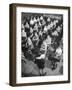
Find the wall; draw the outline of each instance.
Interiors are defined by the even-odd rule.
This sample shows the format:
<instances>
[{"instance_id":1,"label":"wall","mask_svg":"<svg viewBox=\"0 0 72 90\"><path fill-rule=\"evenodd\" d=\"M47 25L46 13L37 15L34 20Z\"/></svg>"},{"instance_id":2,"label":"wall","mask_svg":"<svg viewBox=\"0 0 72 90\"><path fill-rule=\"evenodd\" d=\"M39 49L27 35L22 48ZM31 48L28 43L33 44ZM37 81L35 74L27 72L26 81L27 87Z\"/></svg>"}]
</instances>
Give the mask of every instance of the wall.
<instances>
[{"instance_id":1,"label":"wall","mask_svg":"<svg viewBox=\"0 0 72 90\"><path fill-rule=\"evenodd\" d=\"M48 90L54 90L52 89L59 90L65 90L63 89L68 90L72 90L72 82L70 84L64 84L50 85L37 86L33 86L23 87L24 86L20 87L13 87L9 86L8 81L9 83L9 4L12 3L27 3L42 4L53 5L57 5L58 7L58 5L62 6L60 5L66 6L70 6L71 8L71 12L72 10L72 0L0 0L0 90L29 90L27 89L32 90L45 90L43 89ZM72 11L71 13L71 18L72 16ZM72 76L72 72L71 70L71 74ZM72 80L72 79L71 77L71 82ZM72 62L70 63L72 64ZM71 66L72 69L72 65ZM72 29L72 26L71 27ZM72 31L71 32L72 34ZM72 39L72 36L71 37Z\"/></svg>"}]
</instances>

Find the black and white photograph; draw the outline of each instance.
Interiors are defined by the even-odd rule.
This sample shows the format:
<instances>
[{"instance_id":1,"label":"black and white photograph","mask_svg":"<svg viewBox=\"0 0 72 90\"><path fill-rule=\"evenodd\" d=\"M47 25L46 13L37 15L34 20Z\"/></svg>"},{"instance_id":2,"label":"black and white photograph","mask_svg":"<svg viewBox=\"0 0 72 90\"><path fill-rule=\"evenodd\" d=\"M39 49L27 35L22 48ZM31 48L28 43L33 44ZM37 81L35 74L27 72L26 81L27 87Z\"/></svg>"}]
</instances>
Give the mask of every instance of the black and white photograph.
<instances>
[{"instance_id":1,"label":"black and white photograph","mask_svg":"<svg viewBox=\"0 0 72 90\"><path fill-rule=\"evenodd\" d=\"M20 4L19 4L12 4L11 9L12 10L11 15L13 15L13 18L11 18L11 40L11 59L10 63L11 67L10 77L13 77L11 78L10 78L14 85L41 85L46 84L66 83L70 82L70 8L68 7L57 6L41 5Z\"/></svg>"},{"instance_id":2,"label":"black and white photograph","mask_svg":"<svg viewBox=\"0 0 72 90\"><path fill-rule=\"evenodd\" d=\"M21 65L22 63L21 72L21 76L24 77L41 76L62 75L63 75L63 15L61 14L47 14L43 13L45 14L37 13L26 13L22 12L21 15Z\"/></svg>"}]
</instances>

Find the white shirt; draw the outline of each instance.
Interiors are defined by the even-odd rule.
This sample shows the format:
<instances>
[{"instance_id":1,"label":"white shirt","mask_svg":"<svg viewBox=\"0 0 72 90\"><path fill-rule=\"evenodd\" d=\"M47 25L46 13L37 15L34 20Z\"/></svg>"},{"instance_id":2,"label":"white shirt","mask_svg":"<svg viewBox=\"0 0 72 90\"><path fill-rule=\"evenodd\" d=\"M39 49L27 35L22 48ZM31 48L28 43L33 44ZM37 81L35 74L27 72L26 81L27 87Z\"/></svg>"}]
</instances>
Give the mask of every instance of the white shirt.
<instances>
[{"instance_id":1,"label":"white shirt","mask_svg":"<svg viewBox=\"0 0 72 90\"><path fill-rule=\"evenodd\" d=\"M36 18L34 18L34 23L37 22Z\"/></svg>"},{"instance_id":2,"label":"white shirt","mask_svg":"<svg viewBox=\"0 0 72 90\"><path fill-rule=\"evenodd\" d=\"M41 54L41 56L40 57L36 57L36 59L45 59L45 54Z\"/></svg>"},{"instance_id":3,"label":"white shirt","mask_svg":"<svg viewBox=\"0 0 72 90\"><path fill-rule=\"evenodd\" d=\"M26 33L23 29L21 33L22 37L27 37Z\"/></svg>"},{"instance_id":4,"label":"white shirt","mask_svg":"<svg viewBox=\"0 0 72 90\"><path fill-rule=\"evenodd\" d=\"M47 28L49 31L51 27L49 24Z\"/></svg>"},{"instance_id":5,"label":"white shirt","mask_svg":"<svg viewBox=\"0 0 72 90\"><path fill-rule=\"evenodd\" d=\"M60 32L61 31L61 27L59 26L58 25L57 32Z\"/></svg>"},{"instance_id":6,"label":"white shirt","mask_svg":"<svg viewBox=\"0 0 72 90\"><path fill-rule=\"evenodd\" d=\"M28 45L31 46L32 49L34 47L32 42L30 38L28 36Z\"/></svg>"},{"instance_id":7,"label":"white shirt","mask_svg":"<svg viewBox=\"0 0 72 90\"><path fill-rule=\"evenodd\" d=\"M42 36L42 31L39 31L39 36Z\"/></svg>"},{"instance_id":8,"label":"white shirt","mask_svg":"<svg viewBox=\"0 0 72 90\"><path fill-rule=\"evenodd\" d=\"M62 50L59 46L56 50L56 56L60 56L62 54Z\"/></svg>"},{"instance_id":9,"label":"white shirt","mask_svg":"<svg viewBox=\"0 0 72 90\"><path fill-rule=\"evenodd\" d=\"M34 20L31 19L30 22L31 26L32 25L34 24Z\"/></svg>"},{"instance_id":10,"label":"white shirt","mask_svg":"<svg viewBox=\"0 0 72 90\"><path fill-rule=\"evenodd\" d=\"M45 41L47 45L50 45L52 40L50 36L49 35Z\"/></svg>"},{"instance_id":11,"label":"white shirt","mask_svg":"<svg viewBox=\"0 0 72 90\"><path fill-rule=\"evenodd\" d=\"M47 20L49 23L51 21L49 17Z\"/></svg>"},{"instance_id":12,"label":"white shirt","mask_svg":"<svg viewBox=\"0 0 72 90\"><path fill-rule=\"evenodd\" d=\"M51 22L50 27L53 27L53 22Z\"/></svg>"},{"instance_id":13,"label":"white shirt","mask_svg":"<svg viewBox=\"0 0 72 90\"><path fill-rule=\"evenodd\" d=\"M24 29L24 25L23 24L21 25L22 29Z\"/></svg>"},{"instance_id":14,"label":"white shirt","mask_svg":"<svg viewBox=\"0 0 72 90\"><path fill-rule=\"evenodd\" d=\"M45 25L44 30L46 33L47 31L47 27Z\"/></svg>"},{"instance_id":15,"label":"white shirt","mask_svg":"<svg viewBox=\"0 0 72 90\"><path fill-rule=\"evenodd\" d=\"M43 20L43 16L42 17L41 15L40 20Z\"/></svg>"},{"instance_id":16,"label":"white shirt","mask_svg":"<svg viewBox=\"0 0 72 90\"><path fill-rule=\"evenodd\" d=\"M27 22L25 26L25 27L29 28L29 24Z\"/></svg>"},{"instance_id":17,"label":"white shirt","mask_svg":"<svg viewBox=\"0 0 72 90\"><path fill-rule=\"evenodd\" d=\"M33 33L33 29L31 27L30 29L30 33Z\"/></svg>"},{"instance_id":18,"label":"white shirt","mask_svg":"<svg viewBox=\"0 0 72 90\"><path fill-rule=\"evenodd\" d=\"M58 36L58 32L56 31L55 31L51 34L54 36Z\"/></svg>"},{"instance_id":19,"label":"white shirt","mask_svg":"<svg viewBox=\"0 0 72 90\"><path fill-rule=\"evenodd\" d=\"M31 39L28 37L28 44L31 45L32 43Z\"/></svg>"}]
</instances>

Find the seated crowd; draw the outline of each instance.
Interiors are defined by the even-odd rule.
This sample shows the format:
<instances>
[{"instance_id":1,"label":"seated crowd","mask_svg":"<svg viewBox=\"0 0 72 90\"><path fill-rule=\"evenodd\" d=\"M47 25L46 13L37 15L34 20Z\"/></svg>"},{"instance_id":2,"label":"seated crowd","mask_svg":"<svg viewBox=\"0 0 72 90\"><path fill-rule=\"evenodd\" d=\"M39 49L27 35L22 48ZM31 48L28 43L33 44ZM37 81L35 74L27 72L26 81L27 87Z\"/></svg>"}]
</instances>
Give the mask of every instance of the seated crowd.
<instances>
[{"instance_id":1,"label":"seated crowd","mask_svg":"<svg viewBox=\"0 0 72 90\"><path fill-rule=\"evenodd\" d=\"M62 16L56 17L57 16L45 15L32 15L28 16L23 16L24 20L22 21L21 28L21 35L22 43L21 41L22 45L21 43L22 47L22 54L24 57L23 61L24 60L28 60L34 62L36 64L37 64L38 67L41 71L41 69L43 70L45 66L45 61L49 60L51 63L51 69L53 70L57 68L57 64L55 63L59 62L63 62L63 56L62 58L63 52L63 23ZM40 71L40 75L45 75L45 72L44 74L41 72Z\"/></svg>"}]
</instances>

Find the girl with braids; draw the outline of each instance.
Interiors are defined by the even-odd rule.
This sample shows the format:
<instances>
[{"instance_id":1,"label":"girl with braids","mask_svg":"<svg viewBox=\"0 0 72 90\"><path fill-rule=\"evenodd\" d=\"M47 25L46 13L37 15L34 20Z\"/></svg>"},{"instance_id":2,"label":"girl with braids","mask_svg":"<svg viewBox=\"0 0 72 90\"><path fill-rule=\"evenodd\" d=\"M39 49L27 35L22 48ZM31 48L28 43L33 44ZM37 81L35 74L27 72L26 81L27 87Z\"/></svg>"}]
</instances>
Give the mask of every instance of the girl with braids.
<instances>
[{"instance_id":1,"label":"girl with braids","mask_svg":"<svg viewBox=\"0 0 72 90\"><path fill-rule=\"evenodd\" d=\"M40 53L39 56L36 57L35 62L39 68L40 70L40 75L42 76L46 74L46 73L43 72L43 70L45 66L45 61L47 49L47 44L44 42L43 42L40 49Z\"/></svg>"}]
</instances>

